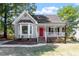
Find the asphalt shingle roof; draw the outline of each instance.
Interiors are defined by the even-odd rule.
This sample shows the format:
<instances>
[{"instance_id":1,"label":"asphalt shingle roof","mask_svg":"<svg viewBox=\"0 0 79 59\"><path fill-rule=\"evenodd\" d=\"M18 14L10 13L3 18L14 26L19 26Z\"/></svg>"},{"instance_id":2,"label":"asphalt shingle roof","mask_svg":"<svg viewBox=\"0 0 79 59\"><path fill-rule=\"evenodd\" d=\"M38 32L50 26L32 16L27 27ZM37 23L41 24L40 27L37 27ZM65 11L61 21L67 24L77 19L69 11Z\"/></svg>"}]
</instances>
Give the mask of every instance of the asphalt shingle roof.
<instances>
[{"instance_id":1,"label":"asphalt shingle roof","mask_svg":"<svg viewBox=\"0 0 79 59\"><path fill-rule=\"evenodd\" d=\"M32 15L33 18L39 23L49 23L50 22L46 16L42 15Z\"/></svg>"},{"instance_id":2,"label":"asphalt shingle roof","mask_svg":"<svg viewBox=\"0 0 79 59\"><path fill-rule=\"evenodd\" d=\"M32 15L33 18L39 23L64 23L66 21L63 21L60 19L61 18L55 15L44 15L46 16L42 15Z\"/></svg>"}]
</instances>

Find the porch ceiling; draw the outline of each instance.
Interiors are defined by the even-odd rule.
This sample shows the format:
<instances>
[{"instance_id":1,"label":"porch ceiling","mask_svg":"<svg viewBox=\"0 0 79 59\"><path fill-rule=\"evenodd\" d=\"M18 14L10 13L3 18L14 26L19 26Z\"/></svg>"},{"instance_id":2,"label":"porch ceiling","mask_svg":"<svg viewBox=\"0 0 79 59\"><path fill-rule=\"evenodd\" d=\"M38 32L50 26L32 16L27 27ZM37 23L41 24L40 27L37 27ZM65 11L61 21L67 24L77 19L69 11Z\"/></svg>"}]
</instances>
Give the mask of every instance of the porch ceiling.
<instances>
[{"instance_id":1,"label":"porch ceiling","mask_svg":"<svg viewBox=\"0 0 79 59\"><path fill-rule=\"evenodd\" d=\"M51 26L56 27L61 26L62 27L66 25L65 23L41 23L37 25L40 26Z\"/></svg>"}]
</instances>

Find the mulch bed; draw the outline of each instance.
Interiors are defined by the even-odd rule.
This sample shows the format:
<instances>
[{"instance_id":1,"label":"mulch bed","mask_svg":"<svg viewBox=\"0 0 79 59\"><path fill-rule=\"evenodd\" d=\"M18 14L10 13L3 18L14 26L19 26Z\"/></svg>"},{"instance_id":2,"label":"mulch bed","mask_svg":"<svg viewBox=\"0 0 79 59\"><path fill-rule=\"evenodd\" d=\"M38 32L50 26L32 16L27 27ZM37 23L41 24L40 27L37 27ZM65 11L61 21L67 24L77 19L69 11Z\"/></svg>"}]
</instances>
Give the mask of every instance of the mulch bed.
<instances>
[{"instance_id":1,"label":"mulch bed","mask_svg":"<svg viewBox=\"0 0 79 59\"><path fill-rule=\"evenodd\" d=\"M23 44L27 45L30 45L37 44L36 40L33 40L33 42L30 38L30 40L25 39L27 40L23 39L24 40L16 40L10 41L6 43L3 44L20 44L25 45Z\"/></svg>"}]
</instances>

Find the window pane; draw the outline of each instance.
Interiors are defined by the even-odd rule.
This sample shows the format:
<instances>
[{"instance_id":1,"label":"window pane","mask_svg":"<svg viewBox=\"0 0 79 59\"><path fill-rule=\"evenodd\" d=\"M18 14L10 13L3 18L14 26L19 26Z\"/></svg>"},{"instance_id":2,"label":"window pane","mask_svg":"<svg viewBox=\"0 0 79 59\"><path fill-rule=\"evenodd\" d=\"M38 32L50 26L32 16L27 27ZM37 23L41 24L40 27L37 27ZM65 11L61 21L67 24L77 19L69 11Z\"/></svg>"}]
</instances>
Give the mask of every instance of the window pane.
<instances>
[{"instance_id":1,"label":"window pane","mask_svg":"<svg viewBox=\"0 0 79 59\"><path fill-rule=\"evenodd\" d=\"M54 29L56 30L54 31L59 32L59 27Z\"/></svg>"},{"instance_id":2,"label":"window pane","mask_svg":"<svg viewBox=\"0 0 79 59\"><path fill-rule=\"evenodd\" d=\"M28 26L22 26L22 32L23 34L27 34L28 32Z\"/></svg>"},{"instance_id":3,"label":"window pane","mask_svg":"<svg viewBox=\"0 0 79 59\"><path fill-rule=\"evenodd\" d=\"M49 27L49 32L53 32L53 28Z\"/></svg>"},{"instance_id":4,"label":"window pane","mask_svg":"<svg viewBox=\"0 0 79 59\"><path fill-rule=\"evenodd\" d=\"M65 28L63 26L62 31L63 32L65 32Z\"/></svg>"}]
</instances>

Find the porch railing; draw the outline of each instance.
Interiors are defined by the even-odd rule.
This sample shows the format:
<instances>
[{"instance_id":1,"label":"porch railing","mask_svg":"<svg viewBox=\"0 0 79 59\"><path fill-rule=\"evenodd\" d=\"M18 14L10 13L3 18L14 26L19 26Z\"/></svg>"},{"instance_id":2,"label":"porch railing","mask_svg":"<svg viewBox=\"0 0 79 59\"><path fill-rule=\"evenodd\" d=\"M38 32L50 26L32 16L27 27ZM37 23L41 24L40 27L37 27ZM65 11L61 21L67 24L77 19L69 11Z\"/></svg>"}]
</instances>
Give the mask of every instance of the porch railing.
<instances>
[{"instance_id":1,"label":"porch railing","mask_svg":"<svg viewBox=\"0 0 79 59\"><path fill-rule=\"evenodd\" d=\"M46 32L47 37L58 37L56 36L60 37L65 36L65 32Z\"/></svg>"}]
</instances>

